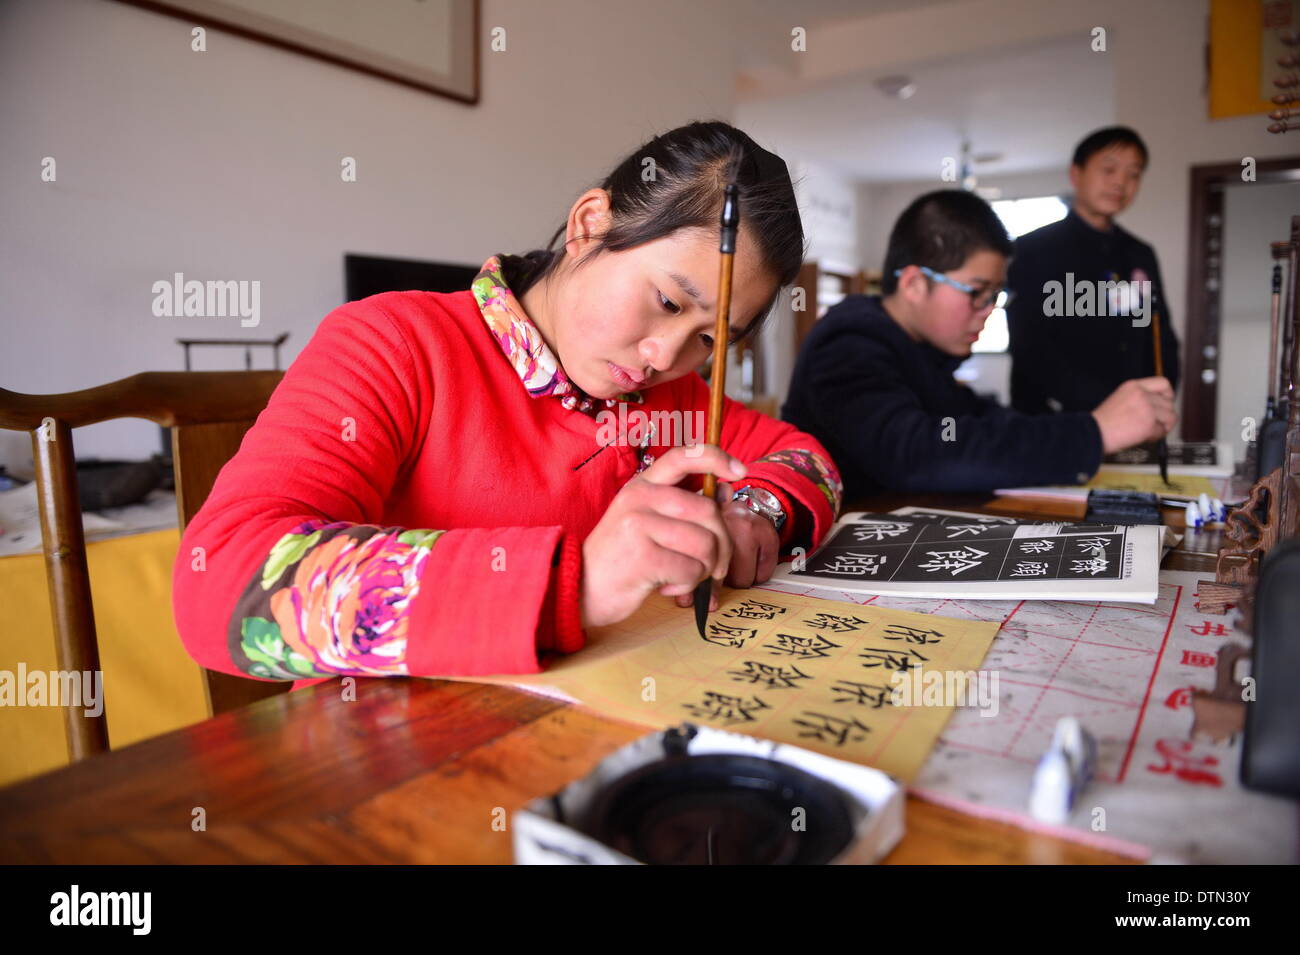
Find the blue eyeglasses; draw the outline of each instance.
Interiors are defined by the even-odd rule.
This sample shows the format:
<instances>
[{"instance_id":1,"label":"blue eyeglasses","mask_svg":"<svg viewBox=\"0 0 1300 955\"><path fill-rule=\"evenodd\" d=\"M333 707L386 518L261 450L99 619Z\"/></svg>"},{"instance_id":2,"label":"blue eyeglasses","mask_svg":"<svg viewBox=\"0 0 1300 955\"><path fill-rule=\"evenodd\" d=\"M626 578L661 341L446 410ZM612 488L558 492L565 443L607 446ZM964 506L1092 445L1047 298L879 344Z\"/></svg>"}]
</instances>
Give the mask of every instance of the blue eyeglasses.
<instances>
[{"instance_id":1,"label":"blue eyeglasses","mask_svg":"<svg viewBox=\"0 0 1300 955\"><path fill-rule=\"evenodd\" d=\"M962 282L924 266L918 266L919 270L931 280L948 285L969 296L972 306L976 311L980 311L992 305L996 308L1004 308L1014 299L1014 293L1005 288L985 289ZM894 269L894 277L901 276L903 269Z\"/></svg>"}]
</instances>

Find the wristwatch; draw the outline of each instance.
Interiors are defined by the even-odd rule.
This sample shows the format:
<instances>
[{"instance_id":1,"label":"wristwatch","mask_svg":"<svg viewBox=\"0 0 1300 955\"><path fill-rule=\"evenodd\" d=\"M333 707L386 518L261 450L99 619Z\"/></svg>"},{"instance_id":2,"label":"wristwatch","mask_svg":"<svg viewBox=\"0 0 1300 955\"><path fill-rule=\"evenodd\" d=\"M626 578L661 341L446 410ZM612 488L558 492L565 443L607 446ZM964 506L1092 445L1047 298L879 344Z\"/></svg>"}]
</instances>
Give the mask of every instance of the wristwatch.
<instances>
[{"instance_id":1,"label":"wristwatch","mask_svg":"<svg viewBox=\"0 0 1300 955\"><path fill-rule=\"evenodd\" d=\"M747 508L771 521L779 533L787 518L778 498L768 490L757 487L745 487L736 491L733 496L732 501L741 501Z\"/></svg>"}]
</instances>

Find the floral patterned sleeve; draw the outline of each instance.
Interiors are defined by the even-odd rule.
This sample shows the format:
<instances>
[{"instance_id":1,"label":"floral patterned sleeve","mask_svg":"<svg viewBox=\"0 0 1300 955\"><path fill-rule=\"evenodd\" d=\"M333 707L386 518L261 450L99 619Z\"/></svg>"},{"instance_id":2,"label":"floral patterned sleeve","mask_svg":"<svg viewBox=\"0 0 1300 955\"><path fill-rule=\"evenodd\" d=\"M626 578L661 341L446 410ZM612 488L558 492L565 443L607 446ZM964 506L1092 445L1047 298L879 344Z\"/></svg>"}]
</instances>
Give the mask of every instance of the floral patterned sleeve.
<instances>
[{"instance_id":1,"label":"floral patterned sleeve","mask_svg":"<svg viewBox=\"0 0 1300 955\"><path fill-rule=\"evenodd\" d=\"M842 502L843 485L839 472L828 454L806 449L789 448L764 455L753 461L754 465L769 463L781 465L791 468L809 480L826 500L834 517L839 515Z\"/></svg>"},{"instance_id":2,"label":"floral patterned sleeve","mask_svg":"<svg viewBox=\"0 0 1300 955\"><path fill-rule=\"evenodd\" d=\"M538 673L537 651L574 652L586 641L579 620L580 544L559 528L497 528L485 530L427 530L314 520L299 524L279 538L238 597L225 632L229 661L242 674L268 680L299 680L345 674L376 676L448 676L503 672ZM465 552L481 553L497 540L515 554L516 574L466 571ZM461 567L456 600L445 600L425 586L424 577L447 580L454 567ZM540 586L546 598L539 603L528 594ZM535 621L527 611L535 605L541 610ZM514 604L501 598L506 592L516 598Z\"/></svg>"},{"instance_id":3,"label":"floral patterned sleeve","mask_svg":"<svg viewBox=\"0 0 1300 955\"><path fill-rule=\"evenodd\" d=\"M410 604L419 592L421 570L441 532L315 521L301 524L278 540L239 598L230 620L228 639L232 661L247 674L268 679L299 679L345 673L373 675L408 675L406 652Z\"/></svg>"}]
</instances>

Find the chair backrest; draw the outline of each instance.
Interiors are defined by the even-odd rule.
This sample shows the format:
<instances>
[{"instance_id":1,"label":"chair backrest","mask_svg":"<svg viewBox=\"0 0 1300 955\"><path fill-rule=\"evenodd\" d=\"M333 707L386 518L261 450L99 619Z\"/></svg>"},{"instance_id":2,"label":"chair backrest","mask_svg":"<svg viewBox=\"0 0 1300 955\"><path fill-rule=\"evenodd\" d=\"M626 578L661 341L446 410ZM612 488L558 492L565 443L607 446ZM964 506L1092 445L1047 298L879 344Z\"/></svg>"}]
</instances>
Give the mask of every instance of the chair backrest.
<instances>
[{"instance_id":1,"label":"chair backrest","mask_svg":"<svg viewBox=\"0 0 1300 955\"><path fill-rule=\"evenodd\" d=\"M118 418L143 418L172 429L173 460L179 522L182 530L203 504L222 466L231 458L283 375L278 371L235 372L147 372L83 391L50 395L26 395L0 389L0 429L28 431L31 435L44 551L59 667L66 672L99 671L100 667L75 466L71 429ZM288 690L288 684L263 682L204 670L210 706L214 715ZM90 718L74 707L64 708L69 750L73 762L108 748L107 709Z\"/></svg>"}]
</instances>

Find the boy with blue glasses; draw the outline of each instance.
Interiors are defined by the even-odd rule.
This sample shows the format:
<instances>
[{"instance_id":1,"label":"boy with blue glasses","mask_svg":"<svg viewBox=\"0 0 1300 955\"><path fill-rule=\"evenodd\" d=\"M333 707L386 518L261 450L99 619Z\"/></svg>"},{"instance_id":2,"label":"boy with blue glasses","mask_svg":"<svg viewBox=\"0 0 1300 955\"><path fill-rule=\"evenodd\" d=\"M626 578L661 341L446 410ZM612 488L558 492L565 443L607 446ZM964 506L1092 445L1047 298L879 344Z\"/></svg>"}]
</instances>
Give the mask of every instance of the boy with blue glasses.
<instances>
[{"instance_id":1,"label":"boy with blue glasses","mask_svg":"<svg viewBox=\"0 0 1300 955\"><path fill-rule=\"evenodd\" d=\"M960 190L942 190L921 196L902 213L891 233L883 271L881 296L849 295L815 323L800 352L781 417L820 439L840 467L848 497L884 490L924 492L975 492L1015 486L1083 483L1095 473L1104 454L1164 436L1176 424L1172 389L1164 377L1126 380L1094 410L1034 416L1011 410L955 381L952 373L967 358L991 311L1008 298L1004 290L1012 243L993 210L979 197Z\"/></svg>"}]
</instances>

